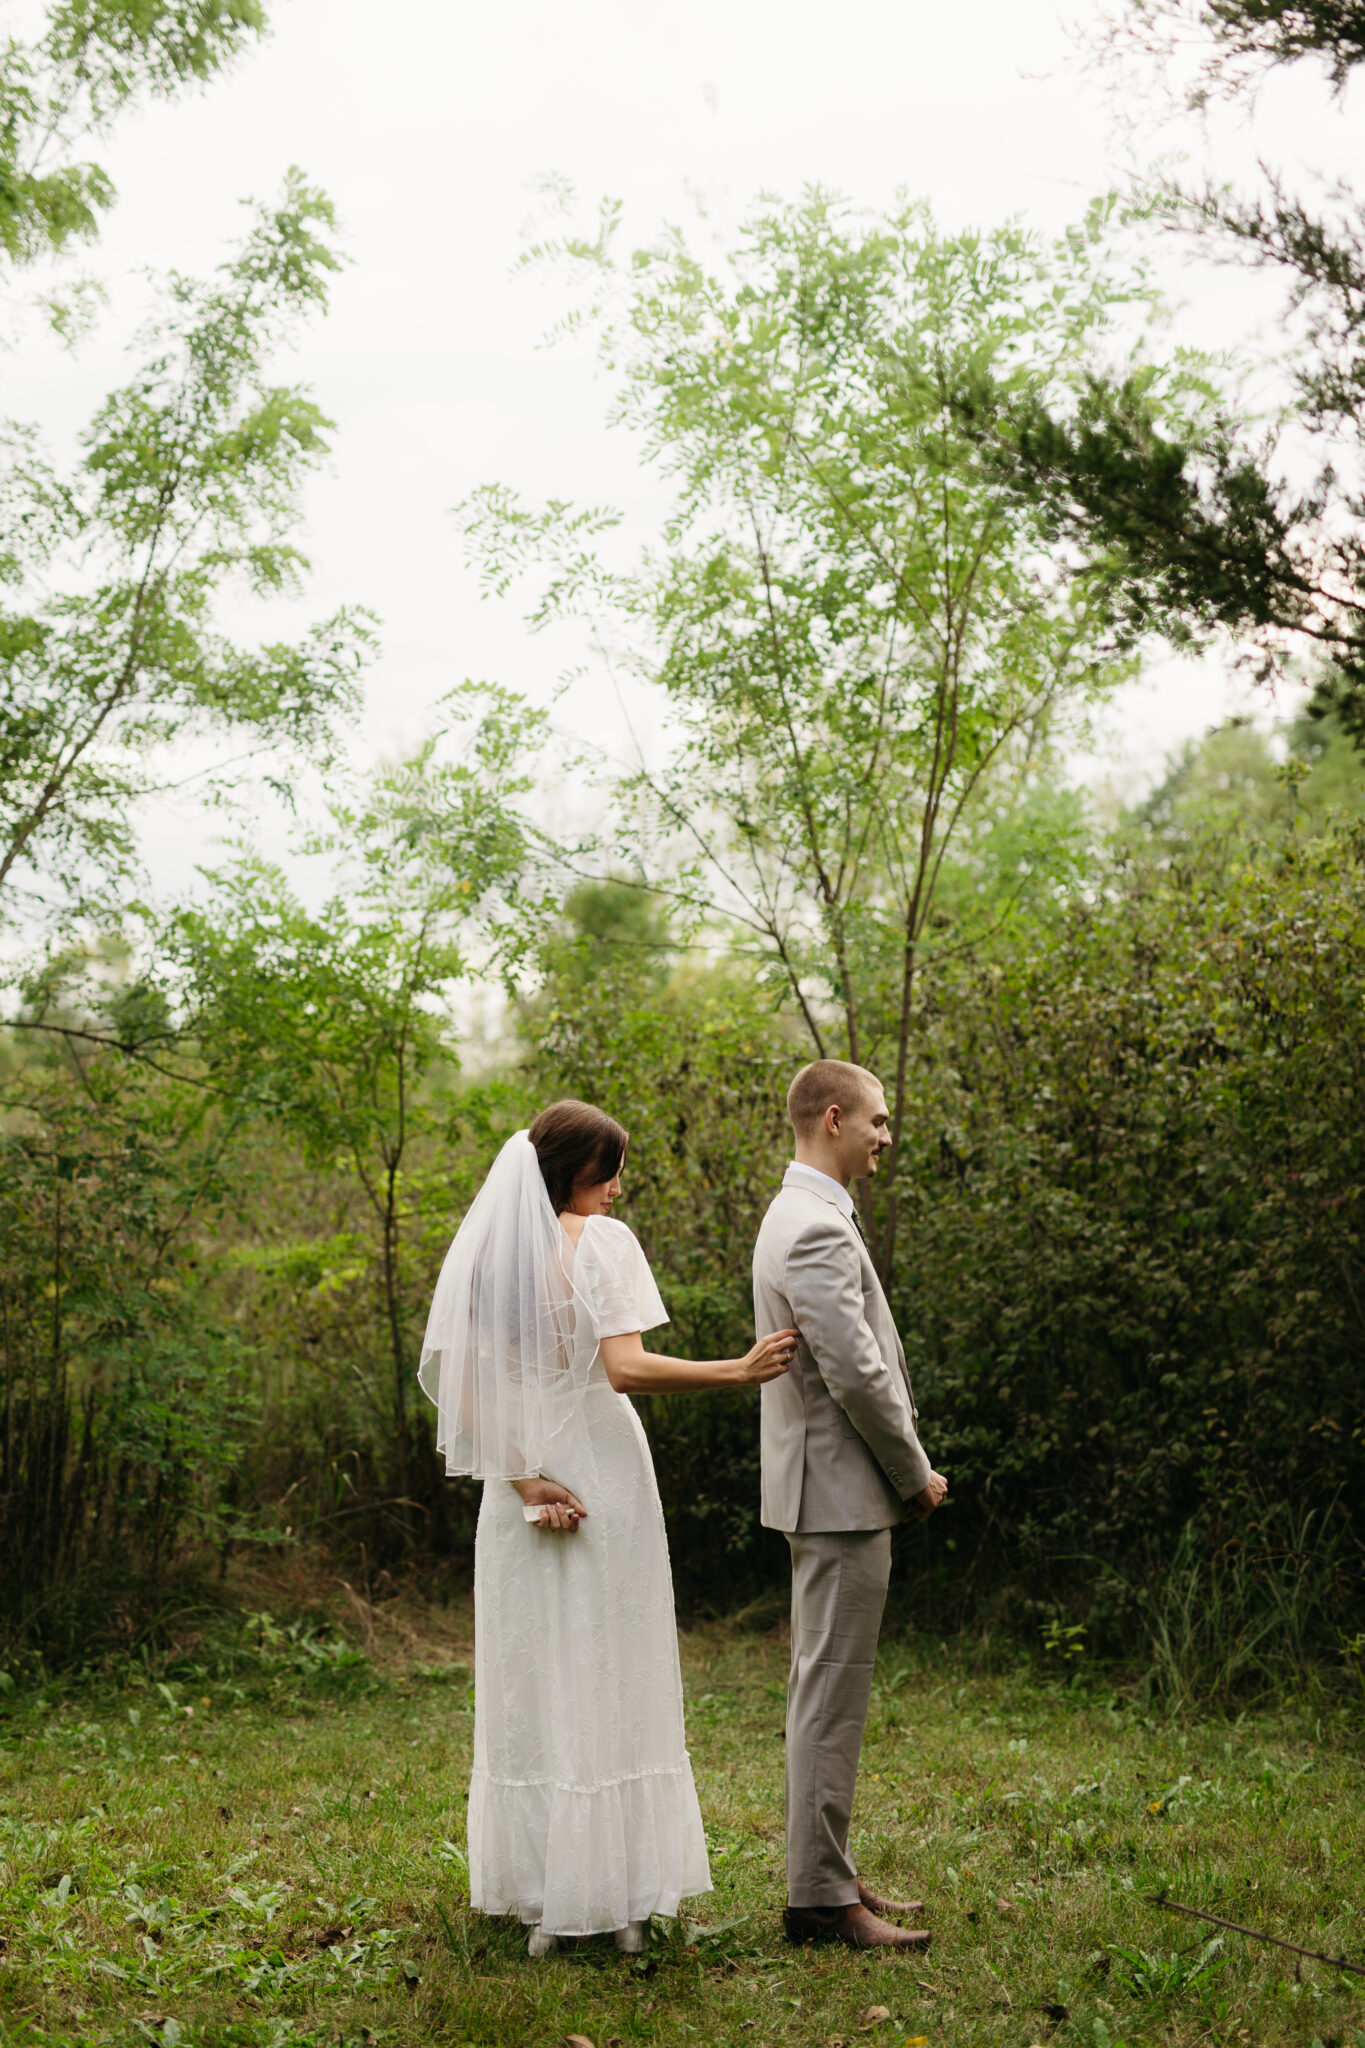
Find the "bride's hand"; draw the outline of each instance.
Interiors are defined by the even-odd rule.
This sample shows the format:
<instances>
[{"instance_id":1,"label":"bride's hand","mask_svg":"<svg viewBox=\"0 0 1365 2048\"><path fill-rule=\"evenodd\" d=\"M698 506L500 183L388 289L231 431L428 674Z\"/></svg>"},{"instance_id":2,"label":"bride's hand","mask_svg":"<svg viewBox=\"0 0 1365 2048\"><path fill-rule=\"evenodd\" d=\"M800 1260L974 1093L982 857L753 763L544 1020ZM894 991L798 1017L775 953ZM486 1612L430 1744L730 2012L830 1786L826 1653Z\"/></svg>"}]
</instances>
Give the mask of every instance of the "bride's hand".
<instances>
[{"instance_id":1,"label":"bride's hand","mask_svg":"<svg viewBox=\"0 0 1365 2048\"><path fill-rule=\"evenodd\" d=\"M586 1517L588 1511L569 1490L549 1479L538 1477L512 1482L526 1506L539 1508L538 1526L543 1529L571 1533L576 1531L580 1519Z\"/></svg>"},{"instance_id":2,"label":"bride's hand","mask_svg":"<svg viewBox=\"0 0 1365 2048\"><path fill-rule=\"evenodd\" d=\"M739 1383L747 1385L763 1384L788 1371L794 1357L799 1333L794 1329L787 1329L760 1339L746 1355L737 1362Z\"/></svg>"}]
</instances>

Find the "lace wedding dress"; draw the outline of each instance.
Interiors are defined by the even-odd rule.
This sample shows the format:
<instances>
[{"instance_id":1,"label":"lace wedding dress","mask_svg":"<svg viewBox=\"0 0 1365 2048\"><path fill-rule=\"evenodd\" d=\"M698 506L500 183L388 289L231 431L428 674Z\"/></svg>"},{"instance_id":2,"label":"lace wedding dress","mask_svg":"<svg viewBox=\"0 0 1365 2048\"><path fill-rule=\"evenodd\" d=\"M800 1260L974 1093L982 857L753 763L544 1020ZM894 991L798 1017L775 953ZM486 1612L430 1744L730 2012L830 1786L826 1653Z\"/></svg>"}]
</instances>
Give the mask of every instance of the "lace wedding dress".
<instances>
[{"instance_id":1,"label":"lace wedding dress","mask_svg":"<svg viewBox=\"0 0 1365 2048\"><path fill-rule=\"evenodd\" d=\"M595 1934L677 1911L681 1898L711 1889L704 1835L686 1746L672 1585L661 1506L645 1433L628 1399L612 1390L598 1349L543 1449L542 1471L577 1495L589 1512L574 1534L550 1533L526 1522L519 1494L505 1479L487 1479L477 1528L475 1578L475 1732L467 1826L471 1904L489 1914L512 1914L553 1934ZM562 1259L580 1352L604 1337L654 1328L668 1319L643 1253L628 1226L607 1216L591 1216L575 1249L563 1235Z\"/></svg>"}]
</instances>

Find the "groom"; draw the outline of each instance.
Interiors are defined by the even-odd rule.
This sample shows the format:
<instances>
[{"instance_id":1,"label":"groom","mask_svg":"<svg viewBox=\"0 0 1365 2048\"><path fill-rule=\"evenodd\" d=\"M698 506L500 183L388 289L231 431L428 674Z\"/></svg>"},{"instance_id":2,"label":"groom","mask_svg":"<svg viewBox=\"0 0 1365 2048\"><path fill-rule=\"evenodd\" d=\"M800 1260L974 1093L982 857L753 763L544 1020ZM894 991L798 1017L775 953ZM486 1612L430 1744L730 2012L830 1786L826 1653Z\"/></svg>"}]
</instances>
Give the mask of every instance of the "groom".
<instances>
[{"instance_id":1,"label":"groom","mask_svg":"<svg viewBox=\"0 0 1365 2048\"><path fill-rule=\"evenodd\" d=\"M871 1072L844 1062L820 1059L795 1075L786 1101L795 1136L795 1158L760 1227L753 1262L757 1335L795 1327L801 1338L790 1373L763 1386L761 1400L762 1523L785 1532L792 1554L791 1658L786 1735L787 1936L792 1940L835 1939L857 1948L924 1949L930 1935L889 1924L886 1914L916 1914L921 1906L880 1898L858 1879L848 1848L850 1817L890 1563L890 1529L908 1515L923 1520L943 1502L948 1488L921 1447L902 1346L857 1220L849 1182L875 1173L890 1140L885 1093Z\"/></svg>"}]
</instances>

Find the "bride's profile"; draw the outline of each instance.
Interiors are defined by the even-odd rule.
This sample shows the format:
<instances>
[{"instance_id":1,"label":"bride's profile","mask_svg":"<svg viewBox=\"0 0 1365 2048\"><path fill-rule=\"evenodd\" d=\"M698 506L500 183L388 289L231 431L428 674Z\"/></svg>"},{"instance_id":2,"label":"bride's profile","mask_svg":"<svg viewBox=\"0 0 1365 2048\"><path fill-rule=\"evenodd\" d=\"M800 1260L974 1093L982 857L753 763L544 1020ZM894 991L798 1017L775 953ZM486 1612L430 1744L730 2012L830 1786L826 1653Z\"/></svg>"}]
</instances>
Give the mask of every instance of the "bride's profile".
<instances>
[{"instance_id":1,"label":"bride's profile","mask_svg":"<svg viewBox=\"0 0 1365 2048\"><path fill-rule=\"evenodd\" d=\"M788 1370L797 1333L779 1331L737 1358L697 1363L646 1352L641 1334L669 1320L644 1254L629 1227L609 1214L620 1190L628 1139L623 1127L600 1109L569 1099L552 1105L506 1142L458 1230L437 1284L423 1348L419 1380L438 1410L437 1446L448 1471L485 1480L475 1551L475 1729L468 1811L469 1894L475 1910L515 1916L530 1928L530 1955L546 1955L561 1937L614 1932L619 1948L638 1952L651 1914L676 1915L681 1899L711 1889L704 1835L687 1751L671 1576L660 1499L645 1433L627 1395L758 1385Z\"/></svg>"}]
</instances>

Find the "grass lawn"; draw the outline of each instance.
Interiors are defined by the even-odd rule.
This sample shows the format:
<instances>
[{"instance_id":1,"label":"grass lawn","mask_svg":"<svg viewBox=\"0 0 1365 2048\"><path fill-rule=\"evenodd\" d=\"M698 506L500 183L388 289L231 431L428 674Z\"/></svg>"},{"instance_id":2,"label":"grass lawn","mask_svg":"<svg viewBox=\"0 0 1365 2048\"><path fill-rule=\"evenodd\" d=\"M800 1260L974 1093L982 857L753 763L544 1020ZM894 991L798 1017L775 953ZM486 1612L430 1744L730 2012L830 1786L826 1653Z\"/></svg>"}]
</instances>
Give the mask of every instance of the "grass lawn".
<instances>
[{"instance_id":1,"label":"grass lawn","mask_svg":"<svg viewBox=\"0 0 1365 2048\"><path fill-rule=\"evenodd\" d=\"M1315 1948L1365 1961L1365 1809L1359 1748L1302 1713L1176 1725L1021 1668L971 1675L951 1652L886 1646L867 1736L854 1837L860 1866L872 1882L928 1897L929 1956L870 1958L782 1943L782 1642L726 1626L695 1631L683 1641L691 1744L716 1888L683 1926L657 1924L645 1958L620 1958L607 1938L533 1965L519 1928L470 1914L462 1848L473 1717L468 1654L458 1623L443 1634L421 1622L365 1652L301 1627L238 1629L189 1651L159 1682L153 1672L0 1698L0 2040L284 2048L284 2044L596 2043L850 2044L1087 2043L1365 2044L1365 1980L1169 1915L1142 1902L1159 1891Z\"/></svg>"}]
</instances>

